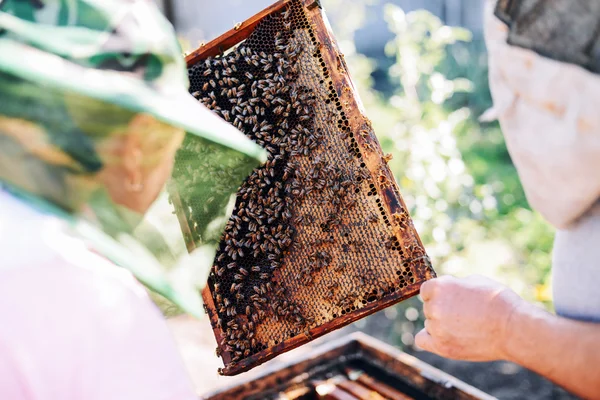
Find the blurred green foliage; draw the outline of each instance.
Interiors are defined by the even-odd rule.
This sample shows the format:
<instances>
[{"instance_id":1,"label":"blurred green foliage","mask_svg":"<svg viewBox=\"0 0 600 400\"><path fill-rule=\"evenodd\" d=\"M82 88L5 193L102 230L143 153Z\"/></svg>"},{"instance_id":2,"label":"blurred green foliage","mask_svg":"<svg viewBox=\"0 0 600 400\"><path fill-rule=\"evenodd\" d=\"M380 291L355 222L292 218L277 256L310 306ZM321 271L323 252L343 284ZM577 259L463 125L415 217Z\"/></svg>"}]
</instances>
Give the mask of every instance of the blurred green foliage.
<instances>
[{"instance_id":1,"label":"blurred green foliage","mask_svg":"<svg viewBox=\"0 0 600 400\"><path fill-rule=\"evenodd\" d=\"M508 154L498 123L480 123L477 118L492 104L487 79L487 58L482 37L473 39L467 30L446 26L435 16L425 11L405 12L397 6L389 4L384 7L385 19L394 38L384 47L388 60L379 60L380 65L391 65L387 71L389 88L381 92L375 91L371 75L377 63L356 52L352 43L355 32L364 21L370 1L323 0L324 5L333 22L333 29L347 58L351 73L357 85L384 152L394 156L390 164L413 218L438 274L466 275L481 274L505 283L526 299L550 307L549 284L553 230L543 219L529 208L516 171ZM412 344L412 336L422 323L419 300L411 299L357 324L370 333L397 343Z\"/></svg>"}]
</instances>

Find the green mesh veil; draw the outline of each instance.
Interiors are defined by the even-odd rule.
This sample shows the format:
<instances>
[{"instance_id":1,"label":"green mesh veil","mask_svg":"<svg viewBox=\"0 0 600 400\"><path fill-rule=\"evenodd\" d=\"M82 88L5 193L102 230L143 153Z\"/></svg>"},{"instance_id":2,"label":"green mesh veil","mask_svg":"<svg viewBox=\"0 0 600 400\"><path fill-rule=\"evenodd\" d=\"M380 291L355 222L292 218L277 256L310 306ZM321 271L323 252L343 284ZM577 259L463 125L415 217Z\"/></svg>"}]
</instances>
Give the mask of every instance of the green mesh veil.
<instances>
[{"instance_id":1,"label":"green mesh veil","mask_svg":"<svg viewBox=\"0 0 600 400\"><path fill-rule=\"evenodd\" d=\"M204 283L223 227L229 216L233 197L240 183L266 157L260 148L202 106L189 95L185 65L171 26L151 2L106 0L40 1L0 0L0 184L32 206L63 216L65 230L88 243L90 247L118 265L130 269L140 281L188 313L201 315L199 288ZM207 205L201 211L207 226L194 227L193 232L201 243L190 255L185 247L173 202L165 189L161 191L147 213L134 210L115 198L115 190L108 182L119 178L118 166L128 161L122 148L133 139L140 149L142 169L150 171L164 161L170 145L183 143L176 157L178 166L168 184L178 192L193 193Z\"/></svg>"}]
</instances>

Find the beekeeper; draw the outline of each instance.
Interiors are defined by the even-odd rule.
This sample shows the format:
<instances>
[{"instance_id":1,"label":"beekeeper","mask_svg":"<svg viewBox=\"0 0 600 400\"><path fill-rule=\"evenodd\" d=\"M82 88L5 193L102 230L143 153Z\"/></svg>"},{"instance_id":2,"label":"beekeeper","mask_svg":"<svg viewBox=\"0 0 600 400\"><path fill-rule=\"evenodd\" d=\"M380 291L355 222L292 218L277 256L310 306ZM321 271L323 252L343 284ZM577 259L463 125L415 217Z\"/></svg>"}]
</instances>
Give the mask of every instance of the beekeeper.
<instances>
[{"instance_id":1,"label":"beekeeper","mask_svg":"<svg viewBox=\"0 0 600 400\"><path fill-rule=\"evenodd\" d=\"M600 2L592 0L531 0L513 1L499 0L497 8L489 4L485 31L490 63L489 78L496 112L510 152L531 206L538 211L557 229L553 255L553 297L557 316L526 302L509 289L493 281L480 277L461 279L442 277L424 284L420 293L424 301L425 327L416 337L416 345L445 357L472 361L505 360L513 361L542 375L583 398L600 398L600 202L600 116L598 100L600 95L600 37L597 32L600 21Z\"/></svg>"}]
</instances>

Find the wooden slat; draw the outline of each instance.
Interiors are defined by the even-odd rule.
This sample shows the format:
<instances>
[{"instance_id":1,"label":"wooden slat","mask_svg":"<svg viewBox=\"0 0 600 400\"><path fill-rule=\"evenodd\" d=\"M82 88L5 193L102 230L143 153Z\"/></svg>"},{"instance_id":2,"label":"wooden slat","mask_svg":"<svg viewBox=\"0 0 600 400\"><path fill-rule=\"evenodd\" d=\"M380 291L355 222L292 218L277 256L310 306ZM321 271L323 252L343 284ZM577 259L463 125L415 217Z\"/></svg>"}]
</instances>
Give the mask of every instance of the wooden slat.
<instances>
[{"instance_id":1,"label":"wooden slat","mask_svg":"<svg viewBox=\"0 0 600 400\"><path fill-rule=\"evenodd\" d=\"M386 397L382 396L382 393L377 391L377 389L362 385L362 384L348 380L337 383L337 386L351 394L361 400L387 400Z\"/></svg>"},{"instance_id":2,"label":"wooden slat","mask_svg":"<svg viewBox=\"0 0 600 400\"><path fill-rule=\"evenodd\" d=\"M475 399L490 400L494 398L446 373L407 354L394 347L381 342L363 334L360 339L360 347L365 359L370 361L393 376L401 377L413 386L434 398L450 398L458 400L471 400Z\"/></svg>"},{"instance_id":3,"label":"wooden slat","mask_svg":"<svg viewBox=\"0 0 600 400\"><path fill-rule=\"evenodd\" d=\"M413 400L413 398L407 395L402 393L391 387L369 376L361 371L356 381L361 383L366 387L382 395L391 400ZM348 374L351 375L356 371L348 370Z\"/></svg>"},{"instance_id":4,"label":"wooden slat","mask_svg":"<svg viewBox=\"0 0 600 400\"><path fill-rule=\"evenodd\" d=\"M192 232L188 222L187 215L189 214L183 209L183 205L180 198L179 193L173 182L172 181L167 184L174 187L169 189L170 200L174 207L182 233L185 237L189 237L189 240L185 240L188 253L191 253L195 249L195 245L192 239Z\"/></svg>"},{"instance_id":5,"label":"wooden slat","mask_svg":"<svg viewBox=\"0 0 600 400\"><path fill-rule=\"evenodd\" d=\"M301 387L295 387L291 389L285 390L278 395L282 398L280 399L293 400L300 399L314 392L314 388L310 386L305 386Z\"/></svg>"},{"instance_id":6,"label":"wooden slat","mask_svg":"<svg viewBox=\"0 0 600 400\"><path fill-rule=\"evenodd\" d=\"M347 392L336 387L330 392L323 396L319 396L318 399L327 400L362 400L348 393Z\"/></svg>"},{"instance_id":7,"label":"wooden slat","mask_svg":"<svg viewBox=\"0 0 600 400\"><path fill-rule=\"evenodd\" d=\"M219 329L217 324L218 320L216 309L210 287L207 284L202 291L202 298L206 308L213 331L217 345L221 348L220 344L223 338L221 329ZM231 362L232 356L229 352L222 351L221 357L224 363L227 364Z\"/></svg>"},{"instance_id":8,"label":"wooden slat","mask_svg":"<svg viewBox=\"0 0 600 400\"><path fill-rule=\"evenodd\" d=\"M323 396L322 396L317 397L320 399L327 400L362 400L358 398L341 389L336 387L330 392Z\"/></svg>"},{"instance_id":9,"label":"wooden slat","mask_svg":"<svg viewBox=\"0 0 600 400\"><path fill-rule=\"evenodd\" d=\"M334 383L330 381L313 381L312 384L314 385L317 396L316 397L317 399L328 400L364 400L359 397L357 397L339 387Z\"/></svg>"}]
</instances>

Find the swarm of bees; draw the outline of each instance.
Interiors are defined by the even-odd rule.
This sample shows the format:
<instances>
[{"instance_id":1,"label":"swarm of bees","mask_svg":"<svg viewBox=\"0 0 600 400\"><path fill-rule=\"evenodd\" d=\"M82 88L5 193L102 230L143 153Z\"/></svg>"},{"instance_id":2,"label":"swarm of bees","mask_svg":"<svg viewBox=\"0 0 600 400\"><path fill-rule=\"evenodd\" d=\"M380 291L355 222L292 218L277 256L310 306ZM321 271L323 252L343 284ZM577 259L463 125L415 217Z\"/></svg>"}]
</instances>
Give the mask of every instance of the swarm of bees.
<instances>
[{"instance_id":1,"label":"swarm of bees","mask_svg":"<svg viewBox=\"0 0 600 400\"><path fill-rule=\"evenodd\" d=\"M190 92L196 99L268 151L268 162L253 171L239 189L234 211L225 228L208 282L214 306L213 322L219 342L218 355L226 354L230 369L241 361L298 335L311 336L311 330L417 282L412 262L413 254L405 251L406 244L421 252L420 243L405 209L391 220L379 197L377 178L367 166L335 88L318 40L301 1L292 0L284 9L263 19L248 38L227 53L204 59L189 68ZM397 238L389 248L384 245L392 234L391 225L397 221L403 223L407 238L400 243ZM375 141L371 146L381 152Z\"/></svg>"}]
</instances>

